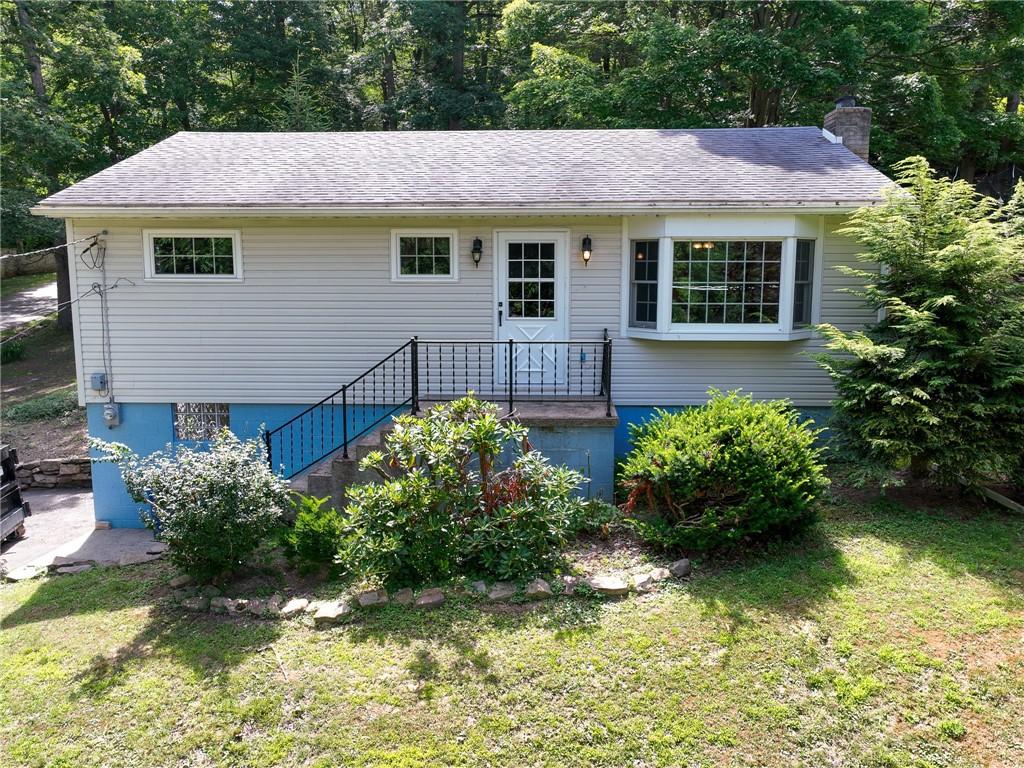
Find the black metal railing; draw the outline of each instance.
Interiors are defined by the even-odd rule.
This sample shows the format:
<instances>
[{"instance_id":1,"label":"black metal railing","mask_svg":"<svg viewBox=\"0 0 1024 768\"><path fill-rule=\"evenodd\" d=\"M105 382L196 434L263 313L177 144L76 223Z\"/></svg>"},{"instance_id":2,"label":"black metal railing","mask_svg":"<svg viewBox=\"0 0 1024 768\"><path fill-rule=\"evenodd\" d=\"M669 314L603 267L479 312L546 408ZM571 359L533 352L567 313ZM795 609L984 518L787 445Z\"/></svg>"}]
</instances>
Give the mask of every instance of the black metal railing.
<instances>
[{"instance_id":1,"label":"black metal railing","mask_svg":"<svg viewBox=\"0 0 1024 768\"><path fill-rule=\"evenodd\" d=\"M481 341L412 339L352 381L265 435L269 466L291 478L339 449L347 459L349 445L406 406L416 414L421 402L453 400L472 392L481 399L505 403L510 414L519 402L551 402L584 401L603 402L610 417L612 404L611 383L612 342L605 330L604 339L593 341L556 340L538 341Z\"/></svg>"},{"instance_id":2,"label":"black metal railing","mask_svg":"<svg viewBox=\"0 0 1024 768\"><path fill-rule=\"evenodd\" d=\"M410 340L350 382L278 427L264 433L269 464L274 471L282 470L285 477L292 477L340 449L347 459L350 445L393 414L415 403L416 359L415 340Z\"/></svg>"}]
</instances>

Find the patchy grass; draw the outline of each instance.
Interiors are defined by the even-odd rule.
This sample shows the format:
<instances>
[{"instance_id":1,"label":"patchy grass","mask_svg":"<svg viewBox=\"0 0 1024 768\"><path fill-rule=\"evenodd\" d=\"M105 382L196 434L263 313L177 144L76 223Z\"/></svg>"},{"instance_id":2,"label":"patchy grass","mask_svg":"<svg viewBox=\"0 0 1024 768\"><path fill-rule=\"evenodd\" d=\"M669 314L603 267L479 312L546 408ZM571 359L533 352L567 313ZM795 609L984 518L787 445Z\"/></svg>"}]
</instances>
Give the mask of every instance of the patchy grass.
<instances>
[{"instance_id":1,"label":"patchy grass","mask_svg":"<svg viewBox=\"0 0 1024 768\"><path fill-rule=\"evenodd\" d=\"M1 374L4 412L2 422L3 440L18 449L20 461L85 454L87 445L85 410L74 406L75 363L72 333L57 330L54 318L39 322L34 331L16 342L24 345L24 354L20 359L3 363Z\"/></svg>"},{"instance_id":2,"label":"patchy grass","mask_svg":"<svg viewBox=\"0 0 1024 768\"><path fill-rule=\"evenodd\" d=\"M28 275L21 275L4 278L0 282L0 299L14 294L43 286L53 282L57 279L56 273L52 272L50 273L44 273Z\"/></svg>"},{"instance_id":3,"label":"patchy grass","mask_svg":"<svg viewBox=\"0 0 1024 768\"><path fill-rule=\"evenodd\" d=\"M314 631L305 620L285 623L186 615L169 606L165 563L101 571L2 588L4 716L0 721L0 764L15 766L471 766L822 766L1019 766L1024 732L1024 520L952 499L942 510L838 499L807 537L728 564L699 563L694 580L621 601L561 600L522 610L482 611L463 598L427 614L391 605L330 631ZM623 554L583 545L591 568L622 562Z\"/></svg>"}]
</instances>

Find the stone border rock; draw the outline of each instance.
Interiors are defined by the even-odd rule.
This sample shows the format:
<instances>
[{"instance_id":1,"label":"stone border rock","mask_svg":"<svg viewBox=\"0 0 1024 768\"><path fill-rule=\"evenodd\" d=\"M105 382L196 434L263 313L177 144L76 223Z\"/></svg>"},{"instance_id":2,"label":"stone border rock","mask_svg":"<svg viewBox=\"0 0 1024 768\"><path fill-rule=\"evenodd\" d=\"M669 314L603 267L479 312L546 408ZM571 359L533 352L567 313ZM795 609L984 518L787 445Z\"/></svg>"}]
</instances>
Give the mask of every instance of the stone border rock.
<instances>
[{"instance_id":1,"label":"stone border rock","mask_svg":"<svg viewBox=\"0 0 1024 768\"><path fill-rule=\"evenodd\" d=\"M16 468L16 476L21 488L90 487L92 486L92 461L89 456L48 459L21 463Z\"/></svg>"},{"instance_id":2,"label":"stone border rock","mask_svg":"<svg viewBox=\"0 0 1024 768\"><path fill-rule=\"evenodd\" d=\"M314 628L326 628L339 625L352 616L357 607L366 612L391 603L419 610L435 609L445 603L446 595L442 588L432 587L421 590L418 595L408 587L389 595L384 589L368 589L333 600L315 600L300 595L286 599L277 593L268 599L253 598L247 599L222 596L218 588L211 585L196 587L189 576L180 575L169 580L174 598L184 610L273 619L290 619L311 615ZM583 585L591 594L604 597L623 597L632 592L642 594L654 591L659 583L671 578L686 579L692 575L692 565L688 559L682 559L666 567L642 568L628 576L616 574L597 575L584 579L573 576L561 576L561 595L574 596ZM497 582L489 586L483 581L473 582L468 589L457 590L491 604L506 603L520 598L524 601L540 601L556 597L558 593L545 579L538 578L531 581L520 591L516 585L506 582Z\"/></svg>"}]
</instances>

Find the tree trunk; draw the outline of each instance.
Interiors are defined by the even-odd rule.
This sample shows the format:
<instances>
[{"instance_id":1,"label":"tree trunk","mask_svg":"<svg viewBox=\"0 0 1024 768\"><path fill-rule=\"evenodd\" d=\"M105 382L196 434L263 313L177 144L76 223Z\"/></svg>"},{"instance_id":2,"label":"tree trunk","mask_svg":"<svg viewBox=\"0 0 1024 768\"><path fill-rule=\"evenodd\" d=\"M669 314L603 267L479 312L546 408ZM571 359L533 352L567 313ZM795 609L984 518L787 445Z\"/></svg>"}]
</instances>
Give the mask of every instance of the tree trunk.
<instances>
[{"instance_id":1,"label":"tree trunk","mask_svg":"<svg viewBox=\"0 0 1024 768\"><path fill-rule=\"evenodd\" d=\"M393 107L393 101L397 90L394 66L395 60L393 51L389 44L384 53L381 83L383 98L384 130L397 130L397 121Z\"/></svg>"},{"instance_id":2,"label":"tree trunk","mask_svg":"<svg viewBox=\"0 0 1024 768\"><path fill-rule=\"evenodd\" d=\"M464 77L465 73L465 47L467 12L467 7L464 0L453 0L453 4L457 10L457 20L453 30L452 63L452 85L455 91L461 96L465 91ZM448 124L448 130L460 130L462 126L461 105L458 112L449 115Z\"/></svg>"},{"instance_id":3,"label":"tree trunk","mask_svg":"<svg viewBox=\"0 0 1024 768\"><path fill-rule=\"evenodd\" d=\"M21 33L24 55L29 71L32 89L42 114L46 115L50 109L43 75L41 59L36 42L36 32L33 26L25 0L16 0L17 17ZM69 276L67 248L58 248L55 252L57 287L57 312L56 325L58 329L68 331L72 330L72 320L71 309L68 303L72 297ZM48 195L59 191L55 168L52 161L47 161L43 169ZM55 247L66 243L66 237L62 229L52 243Z\"/></svg>"},{"instance_id":4,"label":"tree trunk","mask_svg":"<svg viewBox=\"0 0 1024 768\"><path fill-rule=\"evenodd\" d=\"M35 39L35 31L32 25L25 0L16 0L17 15L22 34L23 47L25 58L29 68L32 87L37 99L42 105L46 106L48 102L43 78L41 61Z\"/></svg>"},{"instance_id":5,"label":"tree trunk","mask_svg":"<svg viewBox=\"0 0 1024 768\"><path fill-rule=\"evenodd\" d=\"M69 251L73 246L56 249L55 254L57 285L57 314L56 325L59 330L71 331L73 326L71 308L68 303L71 299L71 290L69 272ZM66 243L66 236L63 231L55 239L55 245Z\"/></svg>"}]
</instances>

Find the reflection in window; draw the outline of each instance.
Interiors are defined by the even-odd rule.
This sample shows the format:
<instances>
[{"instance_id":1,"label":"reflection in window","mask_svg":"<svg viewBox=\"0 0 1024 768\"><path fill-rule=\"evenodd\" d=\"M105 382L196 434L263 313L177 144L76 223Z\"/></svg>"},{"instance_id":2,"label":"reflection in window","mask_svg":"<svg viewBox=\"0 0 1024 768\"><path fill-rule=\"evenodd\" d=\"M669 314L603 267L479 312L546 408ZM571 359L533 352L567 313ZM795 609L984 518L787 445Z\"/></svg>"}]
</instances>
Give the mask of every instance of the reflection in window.
<instances>
[{"instance_id":1,"label":"reflection in window","mask_svg":"<svg viewBox=\"0 0 1024 768\"><path fill-rule=\"evenodd\" d=\"M400 236L399 241L399 271L402 276L448 276L452 275L451 238L447 236Z\"/></svg>"},{"instance_id":2,"label":"reflection in window","mask_svg":"<svg viewBox=\"0 0 1024 768\"><path fill-rule=\"evenodd\" d=\"M632 243L632 257L630 291L630 325L637 327L657 327L658 263L659 240L639 240Z\"/></svg>"},{"instance_id":3,"label":"reflection in window","mask_svg":"<svg viewBox=\"0 0 1024 768\"><path fill-rule=\"evenodd\" d=\"M555 318L555 244L551 242L513 242L508 244L508 274L507 283L510 318Z\"/></svg>"},{"instance_id":4,"label":"reflection in window","mask_svg":"<svg viewBox=\"0 0 1024 768\"><path fill-rule=\"evenodd\" d=\"M813 270L813 258L815 241L811 240L797 240L796 249L794 291L793 320L794 325L808 325L811 321Z\"/></svg>"},{"instance_id":5,"label":"reflection in window","mask_svg":"<svg viewBox=\"0 0 1024 768\"><path fill-rule=\"evenodd\" d=\"M685 324L773 324L778 322L782 251L782 241L678 241L673 244L672 323Z\"/></svg>"},{"instance_id":6,"label":"reflection in window","mask_svg":"<svg viewBox=\"0 0 1024 768\"><path fill-rule=\"evenodd\" d=\"M217 276L235 276L234 242L232 237L155 236L151 239L154 259L153 274L159 276L189 276L194 275Z\"/></svg>"}]
</instances>

